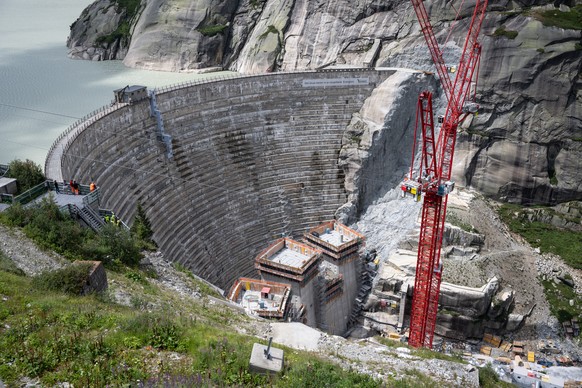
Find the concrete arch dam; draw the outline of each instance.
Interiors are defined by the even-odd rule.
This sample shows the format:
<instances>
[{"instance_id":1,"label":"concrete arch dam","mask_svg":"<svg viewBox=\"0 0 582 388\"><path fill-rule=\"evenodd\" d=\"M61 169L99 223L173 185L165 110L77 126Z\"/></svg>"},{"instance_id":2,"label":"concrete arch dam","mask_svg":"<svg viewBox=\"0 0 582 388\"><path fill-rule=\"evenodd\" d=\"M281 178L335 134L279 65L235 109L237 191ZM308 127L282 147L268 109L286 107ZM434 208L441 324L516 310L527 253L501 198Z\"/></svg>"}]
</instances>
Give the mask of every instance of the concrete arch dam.
<instances>
[{"instance_id":1,"label":"concrete arch dam","mask_svg":"<svg viewBox=\"0 0 582 388\"><path fill-rule=\"evenodd\" d=\"M49 178L74 179L81 182L95 181L102 190L101 206L115 211L122 219L132 221L138 200L142 204L152 224L154 238L167 259L181 264L199 276L226 290L238 276L255 277L254 256L274 239L284 234L296 236L324 220L332 219L337 209L347 201L345 174L337 162L346 129L376 88L399 71L386 69L267 74L211 81L157 91L157 105L162 117L165 133L171 136L172 158L167 157L167 146L160 139L156 119L152 117L148 99L113 108L83 123L82 130L70 128L66 146L53 146L47 158L46 169L60 159L58 174L52 171ZM409 106L410 116L414 116L414 95ZM408 148L398 150L408 158Z\"/></svg>"}]
</instances>

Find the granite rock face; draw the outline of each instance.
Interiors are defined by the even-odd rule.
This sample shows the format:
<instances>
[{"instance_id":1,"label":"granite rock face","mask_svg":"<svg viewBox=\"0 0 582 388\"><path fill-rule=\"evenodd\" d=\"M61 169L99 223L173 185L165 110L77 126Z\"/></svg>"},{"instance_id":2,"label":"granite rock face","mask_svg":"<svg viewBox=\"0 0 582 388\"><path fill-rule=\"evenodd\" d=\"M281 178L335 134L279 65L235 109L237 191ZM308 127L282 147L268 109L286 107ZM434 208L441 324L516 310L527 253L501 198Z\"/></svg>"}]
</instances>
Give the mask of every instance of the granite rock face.
<instances>
[{"instance_id":1,"label":"granite rock face","mask_svg":"<svg viewBox=\"0 0 582 388\"><path fill-rule=\"evenodd\" d=\"M223 68L245 73L315 69L327 66L391 66L430 71L434 69L409 0L386 1L260 0L219 1L199 0L143 0L137 14L129 20L110 0L98 0L87 8L72 27L69 42L71 56L93 60L122 59L127 66L172 71L189 71L206 68ZM535 16L546 10L567 11L575 2L554 4L545 0L509 2L491 2L482 30L483 51L477 97L481 108L478 116L464 122L458 140L453 173L458 184L475 187L488 196L516 203L554 203L580 199L582 195L582 175L577 162L582 156L582 56L580 52L581 32L576 30L543 25ZM456 64L461 52L472 5L469 1L459 10L460 20L452 23L455 15L446 1L425 1L438 38L443 42L446 63ZM100 36L113 34L123 22L129 24L129 36L105 41ZM438 111L444 111L445 102L442 97L437 103Z\"/></svg>"},{"instance_id":2,"label":"granite rock face","mask_svg":"<svg viewBox=\"0 0 582 388\"><path fill-rule=\"evenodd\" d=\"M76 59L94 60L98 61L103 60L108 60L123 59L129 46L129 40L120 36L114 37L113 34L119 28L122 21L126 15L126 11L117 7L114 0L98 0L87 7L82 14L71 26L71 32L67 40L67 47L69 47L69 57Z\"/></svg>"},{"instance_id":3,"label":"granite rock face","mask_svg":"<svg viewBox=\"0 0 582 388\"><path fill-rule=\"evenodd\" d=\"M191 1L187 0L147 0L143 11L133 30L131 45L124 60L124 64L130 67L171 71L181 71L216 66L221 64L225 52L227 32L232 19L237 8L237 2L225 0L218 1L202 0Z\"/></svg>"}]
</instances>

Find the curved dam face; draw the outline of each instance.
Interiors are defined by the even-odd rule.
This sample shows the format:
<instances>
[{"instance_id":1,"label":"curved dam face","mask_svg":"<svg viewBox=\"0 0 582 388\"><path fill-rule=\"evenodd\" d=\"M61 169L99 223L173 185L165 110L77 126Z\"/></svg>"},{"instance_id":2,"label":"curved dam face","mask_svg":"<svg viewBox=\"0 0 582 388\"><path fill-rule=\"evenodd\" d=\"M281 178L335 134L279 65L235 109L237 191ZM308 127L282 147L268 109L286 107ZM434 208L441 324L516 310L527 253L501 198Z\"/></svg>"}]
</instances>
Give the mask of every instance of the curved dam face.
<instances>
[{"instance_id":1,"label":"curved dam face","mask_svg":"<svg viewBox=\"0 0 582 388\"><path fill-rule=\"evenodd\" d=\"M396 70L352 70L277 74L229 79L158 91L156 99L166 133L171 136L172 158L168 158L166 146L158 137L158 123L151 115L149 98L115 110L94 121L72 139L61 160L62 178L84 182L95 181L102 191L101 208L113 209L123 220L131 221L139 200L151 221L155 239L167 260L182 264L199 276L226 290L237 277L255 277L254 257L274 239L286 235L298 235L321 222L333 218L337 209L347 202L344 171L337 163L347 127L377 86L393 76ZM409 149L397 144L405 159L409 157ZM410 105L410 118L414 115L414 105Z\"/></svg>"}]
</instances>

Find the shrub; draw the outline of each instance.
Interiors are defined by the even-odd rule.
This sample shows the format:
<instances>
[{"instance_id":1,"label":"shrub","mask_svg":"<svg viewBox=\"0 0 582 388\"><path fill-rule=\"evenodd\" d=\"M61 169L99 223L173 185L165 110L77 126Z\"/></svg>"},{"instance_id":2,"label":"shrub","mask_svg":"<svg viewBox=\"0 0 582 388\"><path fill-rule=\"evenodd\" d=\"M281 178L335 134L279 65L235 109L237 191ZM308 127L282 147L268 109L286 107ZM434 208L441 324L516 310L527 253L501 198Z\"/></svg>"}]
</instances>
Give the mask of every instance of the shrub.
<instances>
[{"instance_id":1,"label":"shrub","mask_svg":"<svg viewBox=\"0 0 582 388\"><path fill-rule=\"evenodd\" d=\"M495 371L492 367L491 364L487 364L484 368L479 368L479 387L491 388L503 386L504 381L500 381L499 377Z\"/></svg>"},{"instance_id":2,"label":"shrub","mask_svg":"<svg viewBox=\"0 0 582 388\"><path fill-rule=\"evenodd\" d=\"M78 223L73 220L66 214L61 212L59 208L51 197L45 198L41 201L40 206L31 212L28 223L24 227L24 231L26 235L39 243L42 247L52 249L67 256L72 259L77 259L81 257L80 252L76 252L75 248L83 244L87 230L83 229Z\"/></svg>"},{"instance_id":3,"label":"shrub","mask_svg":"<svg viewBox=\"0 0 582 388\"><path fill-rule=\"evenodd\" d=\"M215 25L210 25L198 27L197 29L202 35L210 37L214 36L223 32L227 27L227 25L217 24Z\"/></svg>"},{"instance_id":4,"label":"shrub","mask_svg":"<svg viewBox=\"0 0 582 388\"><path fill-rule=\"evenodd\" d=\"M61 269L45 272L33 278L33 286L41 290L64 292L71 295L79 295L81 294L86 283L89 272L93 265L89 263L74 263Z\"/></svg>"},{"instance_id":5,"label":"shrub","mask_svg":"<svg viewBox=\"0 0 582 388\"><path fill-rule=\"evenodd\" d=\"M142 257L138 247L128 231L124 229L111 224L105 224L95 240L91 240L84 244L82 250L86 257L90 257L93 260L97 260L101 261L106 265L114 265L117 263L122 263L130 266L134 266L138 264Z\"/></svg>"},{"instance_id":6,"label":"shrub","mask_svg":"<svg viewBox=\"0 0 582 388\"><path fill-rule=\"evenodd\" d=\"M170 317L164 315L144 313L136 316L124 324L125 328L131 335L131 341L137 346L149 345L155 348L165 350L176 350L178 347L183 336L183 329Z\"/></svg>"},{"instance_id":7,"label":"shrub","mask_svg":"<svg viewBox=\"0 0 582 388\"><path fill-rule=\"evenodd\" d=\"M514 39L518 36L518 31L511 30L507 30L506 31L505 26L500 26L502 27L497 28L493 34L494 37L505 37L509 39Z\"/></svg>"},{"instance_id":8,"label":"shrub","mask_svg":"<svg viewBox=\"0 0 582 388\"><path fill-rule=\"evenodd\" d=\"M37 185L43 182L45 179L41 166L28 159L22 161L17 159L9 162L9 169L6 176L17 180L18 190L19 193L24 192Z\"/></svg>"},{"instance_id":9,"label":"shrub","mask_svg":"<svg viewBox=\"0 0 582 388\"><path fill-rule=\"evenodd\" d=\"M31 209L24 208L20 203L15 203L2 212L0 212L0 220L5 224L9 226L22 227L29 223L32 215Z\"/></svg>"},{"instance_id":10,"label":"shrub","mask_svg":"<svg viewBox=\"0 0 582 388\"><path fill-rule=\"evenodd\" d=\"M130 230L131 235L135 238L137 243L141 249L155 250L157 246L155 242L152 240L153 232L151 228L151 224L143 208L138 201L136 215Z\"/></svg>"}]
</instances>

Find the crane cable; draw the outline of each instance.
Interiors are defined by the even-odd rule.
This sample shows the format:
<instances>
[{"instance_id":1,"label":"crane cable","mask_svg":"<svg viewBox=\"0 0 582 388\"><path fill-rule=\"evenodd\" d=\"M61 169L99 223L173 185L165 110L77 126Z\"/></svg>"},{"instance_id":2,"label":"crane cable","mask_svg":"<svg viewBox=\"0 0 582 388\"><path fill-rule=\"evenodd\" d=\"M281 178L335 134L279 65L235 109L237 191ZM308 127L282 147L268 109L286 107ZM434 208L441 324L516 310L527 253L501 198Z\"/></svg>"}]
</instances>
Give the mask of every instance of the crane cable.
<instances>
[{"instance_id":1,"label":"crane cable","mask_svg":"<svg viewBox=\"0 0 582 388\"><path fill-rule=\"evenodd\" d=\"M449 28L449 31L447 36L444 42L443 47L447 44L452 34L454 28L456 24L460 17L460 13L464 4L465 0L462 0L459 9L455 8L454 4L451 1L451 6L456 13L455 17Z\"/></svg>"}]
</instances>

